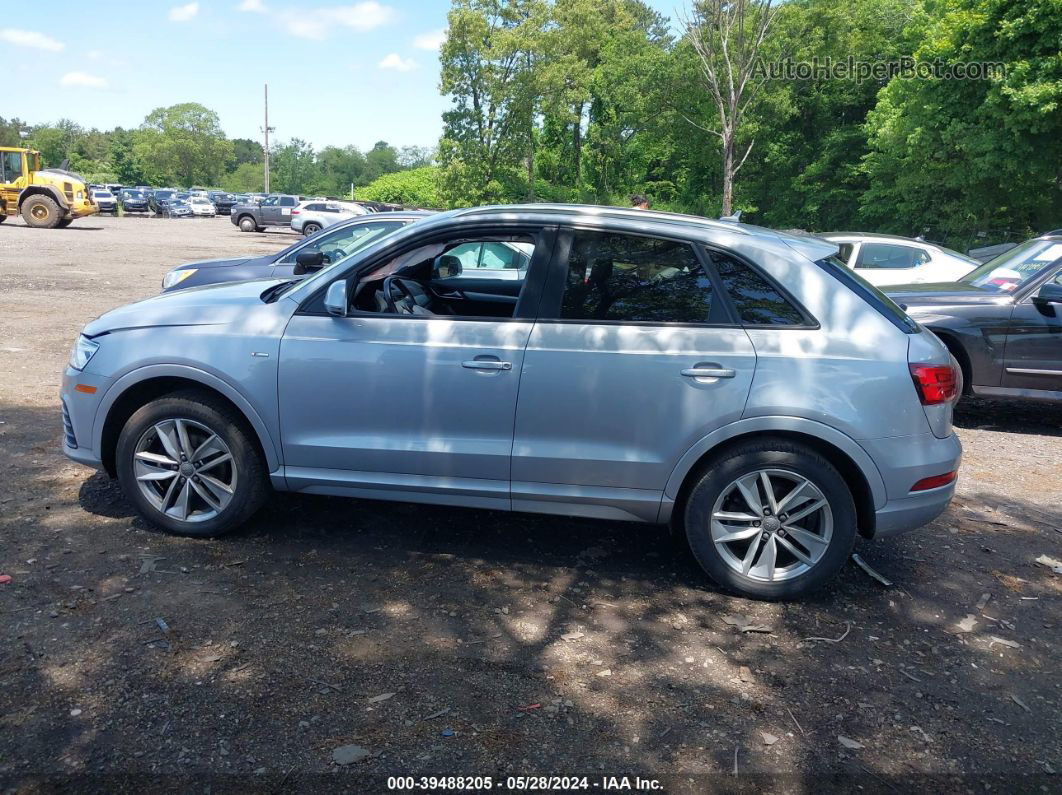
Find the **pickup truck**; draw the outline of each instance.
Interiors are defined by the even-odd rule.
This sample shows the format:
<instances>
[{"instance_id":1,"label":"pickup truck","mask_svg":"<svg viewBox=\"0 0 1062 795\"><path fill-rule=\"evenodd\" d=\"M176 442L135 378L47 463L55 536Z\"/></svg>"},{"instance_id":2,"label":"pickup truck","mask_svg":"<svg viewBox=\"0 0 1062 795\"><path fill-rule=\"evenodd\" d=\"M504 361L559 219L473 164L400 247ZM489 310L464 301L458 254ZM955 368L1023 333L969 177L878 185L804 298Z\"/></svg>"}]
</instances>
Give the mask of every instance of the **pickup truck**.
<instances>
[{"instance_id":1,"label":"pickup truck","mask_svg":"<svg viewBox=\"0 0 1062 795\"><path fill-rule=\"evenodd\" d=\"M274 194L267 197L259 204L239 204L231 208L230 217L231 222L245 232L260 232L270 226L279 226L290 227L292 210L298 206L300 202L298 195Z\"/></svg>"}]
</instances>

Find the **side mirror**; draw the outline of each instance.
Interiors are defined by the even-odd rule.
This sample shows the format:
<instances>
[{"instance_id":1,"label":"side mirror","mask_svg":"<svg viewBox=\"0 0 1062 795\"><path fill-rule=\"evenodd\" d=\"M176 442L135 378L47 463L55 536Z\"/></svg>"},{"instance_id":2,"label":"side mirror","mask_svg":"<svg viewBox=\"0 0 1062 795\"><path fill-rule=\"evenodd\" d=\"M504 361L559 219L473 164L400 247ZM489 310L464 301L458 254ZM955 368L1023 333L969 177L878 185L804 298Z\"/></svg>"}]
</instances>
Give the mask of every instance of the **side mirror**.
<instances>
[{"instance_id":1,"label":"side mirror","mask_svg":"<svg viewBox=\"0 0 1062 795\"><path fill-rule=\"evenodd\" d=\"M453 255L447 254L443 254L436 258L434 265L434 271L437 276L441 278L454 277L460 276L463 271L463 266L459 258Z\"/></svg>"},{"instance_id":2,"label":"side mirror","mask_svg":"<svg viewBox=\"0 0 1062 795\"><path fill-rule=\"evenodd\" d=\"M302 275L320 270L323 266L324 262L324 254L319 251L305 251L300 253L296 257L296 263L293 270L294 275Z\"/></svg>"},{"instance_id":3,"label":"side mirror","mask_svg":"<svg viewBox=\"0 0 1062 795\"><path fill-rule=\"evenodd\" d=\"M1062 304L1062 285L1055 282L1050 282L1043 285L1040 289L1034 300L1041 303L1054 304Z\"/></svg>"},{"instance_id":4,"label":"side mirror","mask_svg":"<svg viewBox=\"0 0 1062 795\"><path fill-rule=\"evenodd\" d=\"M339 280L331 284L327 290L324 303L326 309L330 315L338 317L346 317L348 312L348 284L346 280Z\"/></svg>"}]
</instances>

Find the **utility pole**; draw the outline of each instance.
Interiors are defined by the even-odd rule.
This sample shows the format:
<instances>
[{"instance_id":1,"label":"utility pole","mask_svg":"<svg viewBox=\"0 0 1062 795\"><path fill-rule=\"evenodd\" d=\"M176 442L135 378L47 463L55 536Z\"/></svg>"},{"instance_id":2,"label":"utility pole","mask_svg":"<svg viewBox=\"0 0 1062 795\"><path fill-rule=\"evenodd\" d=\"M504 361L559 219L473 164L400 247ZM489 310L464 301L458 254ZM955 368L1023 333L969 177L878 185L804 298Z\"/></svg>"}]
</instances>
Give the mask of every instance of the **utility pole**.
<instances>
[{"instance_id":1,"label":"utility pole","mask_svg":"<svg viewBox=\"0 0 1062 795\"><path fill-rule=\"evenodd\" d=\"M270 160L269 137L270 132L276 129L269 126L268 111L268 84L265 84L264 97L264 126L262 129L264 133L264 191L267 195L270 191Z\"/></svg>"}]
</instances>

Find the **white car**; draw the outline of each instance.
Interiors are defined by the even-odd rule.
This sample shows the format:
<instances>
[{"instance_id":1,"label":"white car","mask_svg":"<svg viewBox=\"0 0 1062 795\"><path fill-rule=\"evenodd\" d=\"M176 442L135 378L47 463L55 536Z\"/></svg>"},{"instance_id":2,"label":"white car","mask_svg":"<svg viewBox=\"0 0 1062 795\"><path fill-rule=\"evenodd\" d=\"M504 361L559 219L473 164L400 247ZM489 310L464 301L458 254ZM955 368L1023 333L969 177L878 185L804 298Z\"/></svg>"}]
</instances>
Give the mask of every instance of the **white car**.
<instances>
[{"instance_id":1,"label":"white car","mask_svg":"<svg viewBox=\"0 0 1062 795\"><path fill-rule=\"evenodd\" d=\"M920 283L954 282L980 265L976 260L952 250L920 240L895 236L859 233L832 233L819 236L839 245L839 257L850 267L875 286Z\"/></svg>"},{"instance_id":2,"label":"white car","mask_svg":"<svg viewBox=\"0 0 1062 795\"><path fill-rule=\"evenodd\" d=\"M187 200L194 216L207 216L212 217L216 216L216 208L212 202L204 196L192 196Z\"/></svg>"},{"instance_id":3,"label":"white car","mask_svg":"<svg viewBox=\"0 0 1062 795\"><path fill-rule=\"evenodd\" d=\"M340 221L356 216L369 214L368 210L356 203L322 199L314 199L304 201L291 211L291 227L294 231L302 233L306 236L314 234L324 228Z\"/></svg>"}]
</instances>

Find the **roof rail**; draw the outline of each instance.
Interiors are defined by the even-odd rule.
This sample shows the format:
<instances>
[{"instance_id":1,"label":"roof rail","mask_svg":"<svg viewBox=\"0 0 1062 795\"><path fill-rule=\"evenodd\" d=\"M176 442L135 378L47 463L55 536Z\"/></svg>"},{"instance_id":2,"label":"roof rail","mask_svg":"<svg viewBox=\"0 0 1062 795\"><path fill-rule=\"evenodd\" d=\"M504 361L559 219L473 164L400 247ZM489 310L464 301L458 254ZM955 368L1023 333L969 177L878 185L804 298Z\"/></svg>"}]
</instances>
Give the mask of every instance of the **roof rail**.
<instances>
[{"instance_id":1,"label":"roof rail","mask_svg":"<svg viewBox=\"0 0 1062 795\"><path fill-rule=\"evenodd\" d=\"M581 215L589 217L603 217L632 220L643 220L652 222L702 226L744 234L750 234L740 223L710 219L699 216L668 212L609 206L574 204L526 203L507 205L492 205L455 210L455 215L460 216L501 212L521 212L564 215Z\"/></svg>"}]
</instances>

